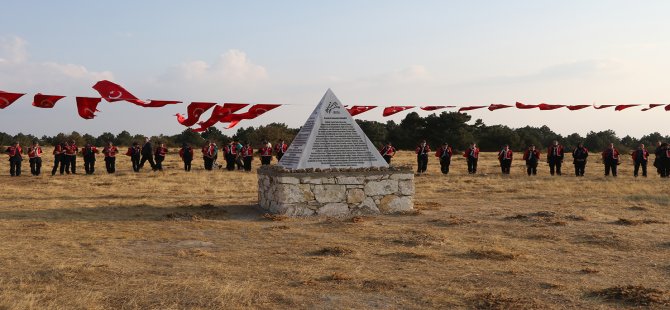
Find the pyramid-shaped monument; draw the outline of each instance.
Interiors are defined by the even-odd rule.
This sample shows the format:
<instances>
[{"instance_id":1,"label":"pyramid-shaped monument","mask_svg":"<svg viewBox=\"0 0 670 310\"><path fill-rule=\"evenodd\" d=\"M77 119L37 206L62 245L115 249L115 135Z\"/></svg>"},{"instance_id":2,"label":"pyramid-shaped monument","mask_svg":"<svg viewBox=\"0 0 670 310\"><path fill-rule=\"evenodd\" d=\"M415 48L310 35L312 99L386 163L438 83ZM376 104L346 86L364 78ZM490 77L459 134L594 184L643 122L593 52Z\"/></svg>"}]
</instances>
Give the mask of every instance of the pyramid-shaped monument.
<instances>
[{"instance_id":1,"label":"pyramid-shaped monument","mask_svg":"<svg viewBox=\"0 0 670 310\"><path fill-rule=\"evenodd\" d=\"M387 163L372 143L332 91L329 88L297 135L280 161L278 165L288 169L297 169L318 168L322 169L337 168L389 167Z\"/></svg>"}]
</instances>

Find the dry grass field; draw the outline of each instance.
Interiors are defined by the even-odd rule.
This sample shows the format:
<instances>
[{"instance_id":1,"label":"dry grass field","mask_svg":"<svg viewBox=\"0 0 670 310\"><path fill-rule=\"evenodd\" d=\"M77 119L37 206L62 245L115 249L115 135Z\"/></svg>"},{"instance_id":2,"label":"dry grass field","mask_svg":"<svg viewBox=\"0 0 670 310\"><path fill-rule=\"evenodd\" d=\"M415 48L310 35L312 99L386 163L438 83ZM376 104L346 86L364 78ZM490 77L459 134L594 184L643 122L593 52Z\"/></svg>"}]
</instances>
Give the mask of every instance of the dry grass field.
<instances>
[{"instance_id":1,"label":"dry grass field","mask_svg":"<svg viewBox=\"0 0 670 310\"><path fill-rule=\"evenodd\" d=\"M511 309L604 309L633 307L670 308L670 180L662 180L652 170L648 179L634 179L629 157L621 166L619 178L603 178L602 164L591 159L584 178L575 178L569 162L562 177L549 177L547 164L540 164L538 177L526 177L521 160L514 161L511 176L501 176L493 153L484 154L479 175L468 176L463 158L454 159L450 175L441 176L436 158L431 158L428 174L416 178L415 214L347 218L289 218L266 216L257 208L256 173L204 171L198 158L191 173L183 172L177 155L169 153L165 172L131 172L129 159L121 155L116 175L105 174L103 157L99 157L95 176L83 175L83 160L78 158L78 176L50 176L51 156L45 156L45 176L31 177L26 160L23 166L24 176L10 179L6 157L0 163L1 182L0 225L0 309L118 309L351 308L416 309L439 308ZM395 163L414 165L414 155L406 152L398 154Z\"/></svg>"}]
</instances>

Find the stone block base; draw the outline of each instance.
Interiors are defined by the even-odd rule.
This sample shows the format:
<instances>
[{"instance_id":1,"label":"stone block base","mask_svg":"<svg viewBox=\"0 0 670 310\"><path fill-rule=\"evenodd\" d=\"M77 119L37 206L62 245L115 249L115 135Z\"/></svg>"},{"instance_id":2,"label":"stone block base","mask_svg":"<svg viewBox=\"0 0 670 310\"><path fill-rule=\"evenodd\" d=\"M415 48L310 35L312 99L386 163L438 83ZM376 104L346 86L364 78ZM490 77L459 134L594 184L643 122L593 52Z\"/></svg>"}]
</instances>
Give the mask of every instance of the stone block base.
<instances>
[{"instance_id":1,"label":"stone block base","mask_svg":"<svg viewBox=\"0 0 670 310\"><path fill-rule=\"evenodd\" d=\"M314 215L333 216L344 216L399 213L413 210L414 182L414 175L411 170L394 168L385 170L367 170L300 172L285 171L272 167L263 167L258 170L258 195L260 207L271 213L292 216L310 216Z\"/></svg>"}]
</instances>

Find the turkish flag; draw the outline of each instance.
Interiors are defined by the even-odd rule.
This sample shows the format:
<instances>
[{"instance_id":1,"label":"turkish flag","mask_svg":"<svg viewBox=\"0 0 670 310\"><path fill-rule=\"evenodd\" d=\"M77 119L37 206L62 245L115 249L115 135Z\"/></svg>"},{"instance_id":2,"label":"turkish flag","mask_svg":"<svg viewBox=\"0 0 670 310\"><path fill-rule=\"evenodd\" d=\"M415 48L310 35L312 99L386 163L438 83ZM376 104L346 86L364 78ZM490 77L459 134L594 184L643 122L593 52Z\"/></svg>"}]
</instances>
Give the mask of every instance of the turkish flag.
<instances>
[{"instance_id":1,"label":"turkish flag","mask_svg":"<svg viewBox=\"0 0 670 310\"><path fill-rule=\"evenodd\" d=\"M210 109L216 105L216 103L208 102L192 102L187 108L187 114L188 118L186 118L180 114L176 114L179 123L185 126L189 127L193 125L198 121L202 114Z\"/></svg>"},{"instance_id":2,"label":"turkish flag","mask_svg":"<svg viewBox=\"0 0 670 310\"><path fill-rule=\"evenodd\" d=\"M491 104L488 108L488 110L492 111L500 109L508 108L513 107L509 105L499 104Z\"/></svg>"},{"instance_id":3,"label":"turkish flag","mask_svg":"<svg viewBox=\"0 0 670 310\"><path fill-rule=\"evenodd\" d=\"M419 108L426 111L432 111L447 108L452 108L456 106L424 106Z\"/></svg>"},{"instance_id":4,"label":"turkish flag","mask_svg":"<svg viewBox=\"0 0 670 310\"><path fill-rule=\"evenodd\" d=\"M147 103L141 100L140 100L125 89L121 86L107 80L98 81L93 87L97 91L98 91L102 98L109 102L123 101L127 101L139 105L143 105Z\"/></svg>"},{"instance_id":5,"label":"turkish flag","mask_svg":"<svg viewBox=\"0 0 670 310\"><path fill-rule=\"evenodd\" d=\"M4 109L10 105L25 94L21 93L12 93L1 91L0 92L0 109Z\"/></svg>"},{"instance_id":6,"label":"turkish flag","mask_svg":"<svg viewBox=\"0 0 670 310\"><path fill-rule=\"evenodd\" d=\"M80 116L85 119L93 119L95 116L94 112L100 112L97 110L97 106L100 102L102 98L96 97L95 98L89 97L76 97L77 108Z\"/></svg>"},{"instance_id":7,"label":"turkish flag","mask_svg":"<svg viewBox=\"0 0 670 310\"><path fill-rule=\"evenodd\" d=\"M558 109L566 106L564 105L554 105L543 103L542 102L539 106L539 109L542 110L553 110Z\"/></svg>"},{"instance_id":8,"label":"turkish flag","mask_svg":"<svg viewBox=\"0 0 670 310\"><path fill-rule=\"evenodd\" d=\"M384 108L383 113L383 115L384 117L392 115L406 110L414 108L414 106L390 106L392 107L388 107Z\"/></svg>"},{"instance_id":9,"label":"turkish flag","mask_svg":"<svg viewBox=\"0 0 670 310\"><path fill-rule=\"evenodd\" d=\"M198 132L202 132L219 122L223 122L226 117L239 110L249 105L248 104L238 103L225 103L223 106L217 105L214 108L209 119L203 122L199 122L200 128L194 129L194 131Z\"/></svg>"},{"instance_id":10,"label":"turkish flag","mask_svg":"<svg viewBox=\"0 0 670 310\"><path fill-rule=\"evenodd\" d=\"M228 129L235 127L241 120L246 120L253 119L267 112L280 106L281 105L275 104L257 104L250 107L248 111L240 114L231 114L223 118L223 122L229 122L231 123L225 128Z\"/></svg>"},{"instance_id":11,"label":"turkish flag","mask_svg":"<svg viewBox=\"0 0 670 310\"><path fill-rule=\"evenodd\" d=\"M628 108L636 106L639 106L639 104L631 104L629 105L618 105L615 107L615 111L621 111Z\"/></svg>"},{"instance_id":12,"label":"turkish flag","mask_svg":"<svg viewBox=\"0 0 670 310\"><path fill-rule=\"evenodd\" d=\"M468 106L464 107L461 107L458 111L458 112L467 111L483 108L487 107L488 106Z\"/></svg>"},{"instance_id":13,"label":"turkish flag","mask_svg":"<svg viewBox=\"0 0 670 310\"><path fill-rule=\"evenodd\" d=\"M135 103L138 105L144 107L149 107L153 108L166 106L166 105L182 103L182 101L159 100L158 100L149 100L149 102L143 103Z\"/></svg>"},{"instance_id":14,"label":"turkish flag","mask_svg":"<svg viewBox=\"0 0 670 310\"><path fill-rule=\"evenodd\" d=\"M594 108L597 109L602 109L616 106L614 105L602 105L598 106L594 105Z\"/></svg>"},{"instance_id":15,"label":"turkish flag","mask_svg":"<svg viewBox=\"0 0 670 310\"><path fill-rule=\"evenodd\" d=\"M641 111L648 111L648 110L664 105L662 104L648 104L650 105L646 108L641 109Z\"/></svg>"},{"instance_id":16,"label":"turkish flag","mask_svg":"<svg viewBox=\"0 0 670 310\"><path fill-rule=\"evenodd\" d=\"M52 95L44 95L40 93L39 93L34 96L34 100L32 104L33 106L41 108L52 108L54 107L56 102L61 99L65 97L66 96Z\"/></svg>"},{"instance_id":17,"label":"turkish flag","mask_svg":"<svg viewBox=\"0 0 670 310\"><path fill-rule=\"evenodd\" d=\"M568 105L567 108L572 111L579 110L592 106L590 105Z\"/></svg>"},{"instance_id":18,"label":"turkish flag","mask_svg":"<svg viewBox=\"0 0 670 310\"><path fill-rule=\"evenodd\" d=\"M354 116L368 111L372 109L376 108L376 106L352 106L351 108L347 108L347 111L351 114L349 115Z\"/></svg>"},{"instance_id":19,"label":"turkish flag","mask_svg":"<svg viewBox=\"0 0 670 310\"><path fill-rule=\"evenodd\" d=\"M516 102L516 108L521 109L530 109L537 108L540 106L538 105L529 105L518 102Z\"/></svg>"}]
</instances>

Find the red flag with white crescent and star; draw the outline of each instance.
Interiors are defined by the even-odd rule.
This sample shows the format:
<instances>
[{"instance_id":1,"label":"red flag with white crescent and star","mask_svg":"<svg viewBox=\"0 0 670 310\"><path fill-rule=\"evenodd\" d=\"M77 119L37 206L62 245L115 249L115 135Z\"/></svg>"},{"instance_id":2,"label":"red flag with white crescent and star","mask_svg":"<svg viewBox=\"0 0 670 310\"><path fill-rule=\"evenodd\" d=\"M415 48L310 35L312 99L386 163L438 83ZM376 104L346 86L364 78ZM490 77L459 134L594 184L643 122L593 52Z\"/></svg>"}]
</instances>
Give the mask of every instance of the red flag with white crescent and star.
<instances>
[{"instance_id":1,"label":"red flag with white crescent and star","mask_svg":"<svg viewBox=\"0 0 670 310\"><path fill-rule=\"evenodd\" d=\"M127 101L139 105L143 105L147 103L139 99L132 94L121 86L110 81L106 80L102 80L97 82L93 87L97 91L98 91L102 98L109 102L123 101Z\"/></svg>"},{"instance_id":2,"label":"red flag with white crescent and star","mask_svg":"<svg viewBox=\"0 0 670 310\"><path fill-rule=\"evenodd\" d=\"M604 109L606 108L613 107L616 105L604 105L596 106L594 103L593 107L596 109Z\"/></svg>"},{"instance_id":3,"label":"red flag with white crescent and star","mask_svg":"<svg viewBox=\"0 0 670 310\"><path fill-rule=\"evenodd\" d=\"M34 99L32 105L36 107L43 108L53 108L58 100L59 100L65 97L66 96L52 95L44 95L40 93L39 93L34 96Z\"/></svg>"},{"instance_id":4,"label":"red flag with white crescent and star","mask_svg":"<svg viewBox=\"0 0 670 310\"><path fill-rule=\"evenodd\" d=\"M347 108L348 113L349 112L351 116L354 116L368 111L377 107L378 106L352 106L351 108Z\"/></svg>"},{"instance_id":5,"label":"red flag with white crescent and star","mask_svg":"<svg viewBox=\"0 0 670 310\"><path fill-rule=\"evenodd\" d=\"M153 108L162 107L168 105L182 103L182 101L164 100L149 100L149 102L143 103L135 103L138 105L144 107L148 107Z\"/></svg>"},{"instance_id":6,"label":"red flag with white crescent and star","mask_svg":"<svg viewBox=\"0 0 670 310\"><path fill-rule=\"evenodd\" d=\"M647 111L654 108L665 105L663 104L648 104L650 105L646 108L641 109L641 111Z\"/></svg>"},{"instance_id":7,"label":"red flag with white crescent and star","mask_svg":"<svg viewBox=\"0 0 670 310\"><path fill-rule=\"evenodd\" d=\"M279 104L257 104L250 107L248 111L243 113L237 114L231 114L223 118L222 122L227 122L231 123L225 128L228 129L235 127L240 121L253 119L267 112L280 106Z\"/></svg>"},{"instance_id":8,"label":"red flag with white crescent and star","mask_svg":"<svg viewBox=\"0 0 670 310\"><path fill-rule=\"evenodd\" d=\"M80 116L85 119L92 119L97 115L93 114L100 111L97 110L97 106L100 102L102 98L96 97L76 97L77 108Z\"/></svg>"},{"instance_id":9,"label":"red flag with white crescent and star","mask_svg":"<svg viewBox=\"0 0 670 310\"><path fill-rule=\"evenodd\" d=\"M237 111L249 105L248 104L238 103L225 103L223 106L219 105L214 106L210 118L203 122L199 122L200 128L194 129L195 132L202 132L219 122L224 122L224 118Z\"/></svg>"},{"instance_id":10,"label":"red flag with white crescent and star","mask_svg":"<svg viewBox=\"0 0 670 310\"><path fill-rule=\"evenodd\" d=\"M467 106L465 107L461 107L458 111L458 112L474 110L488 107L486 106Z\"/></svg>"},{"instance_id":11,"label":"red flag with white crescent and star","mask_svg":"<svg viewBox=\"0 0 670 310\"><path fill-rule=\"evenodd\" d=\"M8 92L0 91L0 109L3 109L7 107L13 103L18 99L24 95L26 94L22 93L12 93Z\"/></svg>"},{"instance_id":12,"label":"red flag with white crescent and star","mask_svg":"<svg viewBox=\"0 0 670 310\"><path fill-rule=\"evenodd\" d=\"M615 107L615 111L621 111L628 108L632 107L639 106L639 104L630 104L628 105L618 105Z\"/></svg>"},{"instance_id":13,"label":"red flag with white crescent and star","mask_svg":"<svg viewBox=\"0 0 670 310\"><path fill-rule=\"evenodd\" d=\"M419 108L426 111L432 111L447 108L453 108L456 106L424 106L422 107Z\"/></svg>"},{"instance_id":14,"label":"red flag with white crescent and star","mask_svg":"<svg viewBox=\"0 0 670 310\"><path fill-rule=\"evenodd\" d=\"M519 109L530 109L537 108L540 106L538 105L532 105L524 104L520 102L516 102L516 108Z\"/></svg>"},{"instance_id":15,"label":"red flag with white crescent and star","mask_svg":"<svg viewBox=\"0 0 670 310\"><path fill-rule=\"evenodd\" d=\"M542 102L539 106L539 109L542 110L553 110L558 109L566 106L564 105L554 105L543 103Z\"/></svg>"},{"instance_id":16,"label":"red flag with white crescent and star","mask_svg":"<svg viewBox=\"0 0 670 310\"><path fill-rule=\"evenodd\" d=\"M388 107L384 108L383 112L383 116L386 117L403 111L414 108L414 106L390 106L392 107Z\"/></svg>"},{"instance_id":17,"label":"red flag with white crescent and star","mask_svg":"<svg viewBox=\"0 0 670 310\"><path fill-rule=\"evenodd\" d=\"M567 108L572 111L579 110L586 108L591 107L591 105L568 105Z\"/></svg>"},{"instance_id":18,"label":"red flag with white crescent and star","mask_svg":"<svg viewBox=\"0 0 670 310\"><path fill-rule=\"evenodd\" d=\"M513 106L502 104L490 104L488 108L489 111L492 111L500 109L509 108Z\"/></svg>"},{"instance_id":19,"label":"red flag with white crescent and star","mask_svg":"<svg viewBox=\"0 0 670 310\"><path fill-rule=\"evenodd\" d=\"M193 125L198 121L202 114L210 109L216 105L216 103L210 102L191 102L187 108L187 118L180 114L176 114L179 123L185 126L189 127Z\"/></svg>"}]
</instances>

